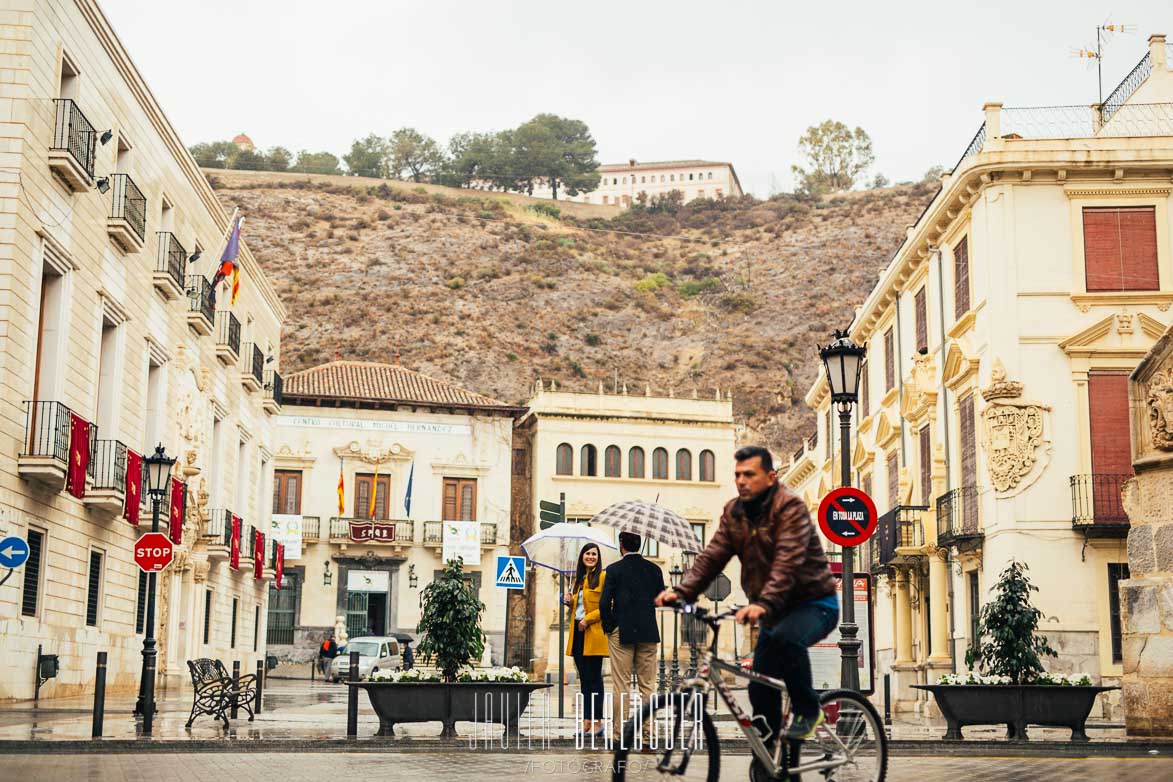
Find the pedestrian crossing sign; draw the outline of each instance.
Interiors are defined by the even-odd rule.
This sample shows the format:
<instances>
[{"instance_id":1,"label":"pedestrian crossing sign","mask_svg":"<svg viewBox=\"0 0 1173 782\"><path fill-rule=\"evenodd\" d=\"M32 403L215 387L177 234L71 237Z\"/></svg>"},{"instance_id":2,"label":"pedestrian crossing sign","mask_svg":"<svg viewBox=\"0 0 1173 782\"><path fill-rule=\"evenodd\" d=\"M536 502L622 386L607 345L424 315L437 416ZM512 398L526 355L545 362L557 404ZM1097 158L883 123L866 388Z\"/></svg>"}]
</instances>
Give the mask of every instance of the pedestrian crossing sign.
<instances>
[{"instance_id":1,"label":"pedestrian crossing sign","mask_svg":"<svg viewBox=\"0 0 1173 782\"><path fill-rule=\"evenodd\" d=\"M526 572L525 558L520 556L498 555L496 561L496 586L509 589L525 589Z\"/></svg>"}]
</instances>

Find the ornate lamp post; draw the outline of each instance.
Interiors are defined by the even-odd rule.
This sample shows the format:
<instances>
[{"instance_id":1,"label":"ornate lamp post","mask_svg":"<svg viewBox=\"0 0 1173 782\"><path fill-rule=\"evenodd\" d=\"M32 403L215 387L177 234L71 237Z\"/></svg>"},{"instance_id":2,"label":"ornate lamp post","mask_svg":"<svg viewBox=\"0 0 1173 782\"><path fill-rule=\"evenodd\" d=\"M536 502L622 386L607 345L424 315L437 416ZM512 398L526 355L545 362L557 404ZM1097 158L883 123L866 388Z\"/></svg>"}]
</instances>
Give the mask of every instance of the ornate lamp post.
<instances>
[{"instance_id":1,"label":"ornate lamp post","mask_svg":"<svg viewBox=\"0 0 1173 782\"><path fill-rule=\"evenodd\" d=\"M672 686L674 690L680 683L678 650L679 630L678 626L679 614L674 612L673 635ZM678 586L681 581L683 573L679 563L677 561L669 571L671 586L674 587Z\"/></svg>"},{"instance_id":2,"label":"ornate lamp post","mask_svg":"<svg viewBox=\"0 0 1173 782\"><path fill-rule=\"evenodd\" d=\"M847 331L835 330L832 344L820 348L819 353L824 364L832 401L838 408L840 425L841 455L841 486L850 486L850 430L851 410L858 397L859 376L866 348L856 345L850 338ZM841 554L843 591L839 646L842 654L841 687L854 690L859 690L858 664L861 642L857 637L858 629L854 614L854 546L843 546Z\"/></svg>"},{"instance_id":3,"label":"ornate lamp post","mask_svg":"<svg viewBox=\"0 0 1173 782\"><path fill-rule=\"evenodd\" d=\"M143 717L143 734L148 736L152 734L155 705L154 693L156 673L155 606L157 573L149 572L148 578L147 601L145 619L145 633L142 652L143 660L139 694L134 713ZM152 455L144 459L147 490L152 502L152 532L159 532L160 510L163 498L166 494L168 481L175 459L166 455L163 446L159 444Z\"/></svg>"}]
</instances>

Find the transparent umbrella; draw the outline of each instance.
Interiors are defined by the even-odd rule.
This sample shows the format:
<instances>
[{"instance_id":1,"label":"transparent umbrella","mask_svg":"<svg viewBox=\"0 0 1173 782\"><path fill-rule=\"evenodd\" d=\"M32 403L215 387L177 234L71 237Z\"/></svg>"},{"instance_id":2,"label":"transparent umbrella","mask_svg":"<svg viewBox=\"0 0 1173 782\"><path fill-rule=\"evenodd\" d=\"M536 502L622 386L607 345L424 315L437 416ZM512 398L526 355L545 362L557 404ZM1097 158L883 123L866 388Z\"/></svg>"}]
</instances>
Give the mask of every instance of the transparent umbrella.
<instances>
[{"instance_id":1,"label":"transparent umbrella","mask_svg":"<svg viewBox=\"0 0 1173 782\"><path fill-rule=\"evenodd\" d=\"M610 530L592 527L581 523L560 523L540 531L522 543L522 548L528 560L534 564L563 573L572 573L576 568L578 557L583 545L594 542L599 545L601 558L600 566L604 567L618 559L617 548Z\"/></svg>"}]
</instances>

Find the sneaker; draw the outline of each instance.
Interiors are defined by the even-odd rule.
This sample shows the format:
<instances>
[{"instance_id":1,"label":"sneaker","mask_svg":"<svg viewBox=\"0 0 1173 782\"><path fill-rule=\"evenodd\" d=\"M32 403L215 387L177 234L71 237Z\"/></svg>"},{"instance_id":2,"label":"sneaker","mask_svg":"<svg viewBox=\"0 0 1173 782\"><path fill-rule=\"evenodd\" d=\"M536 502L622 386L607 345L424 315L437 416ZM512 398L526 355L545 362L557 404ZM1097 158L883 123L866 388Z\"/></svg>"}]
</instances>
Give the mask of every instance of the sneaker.
<instances>
[{"instance_id":1,"label":"sneaker","mask_svg":"<svg viewBox=\"0 0 1173 782\"><path fill-rule=\"evenodd\" d=\"M785 735L788 740L805 740L810 738L814 735L816 728L824 722L824 715L821 709L812 717L807 717L800 715L795 715Z\"/></svg>"}]
</instances>

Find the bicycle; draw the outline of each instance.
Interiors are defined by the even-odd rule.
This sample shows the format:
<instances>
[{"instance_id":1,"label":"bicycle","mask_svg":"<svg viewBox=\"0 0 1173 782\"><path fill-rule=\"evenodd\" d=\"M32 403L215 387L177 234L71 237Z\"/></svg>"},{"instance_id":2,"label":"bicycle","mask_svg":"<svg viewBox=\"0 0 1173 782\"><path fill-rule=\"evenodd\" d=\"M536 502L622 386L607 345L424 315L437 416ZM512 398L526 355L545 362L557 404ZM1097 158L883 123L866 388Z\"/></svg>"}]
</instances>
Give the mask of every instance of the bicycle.
<instances>
[{"instance_id":1,"label":"bicycle","mask_svg":"<svg viewBox=\"0 0 1173 782\"><path fill-rule=\"evenodd\" d=\"M825 780L841 782L884 782L887 768L887 738L878 712L861 693L842 689L824 691L819 698L825 719L811 738L803 741L776 740L768 744L762 735L769 731L761 715L751 718L740 708L722 674L728 674L739 680L774 687L782 692L784 722L788 699L784 682L720 659L717 646L720 623L734 616L739 606L715 615L698 606L683 605L661 608L691 615L712 629L709 647L701 655L695 677L683 681L668 697L654 695L625 726L613 757L612 782L623 782L670 777L718 782L720 771L720 747L713 716L707 706L709 693L714 690L734 717L745 736L752 754L750 781L799 780L802 773L817 772ZM633 759L631 755L643 749L642 734L647 730L651 735L644 754L651 754L657 759Z\"/></svg>"}]
</instances>

